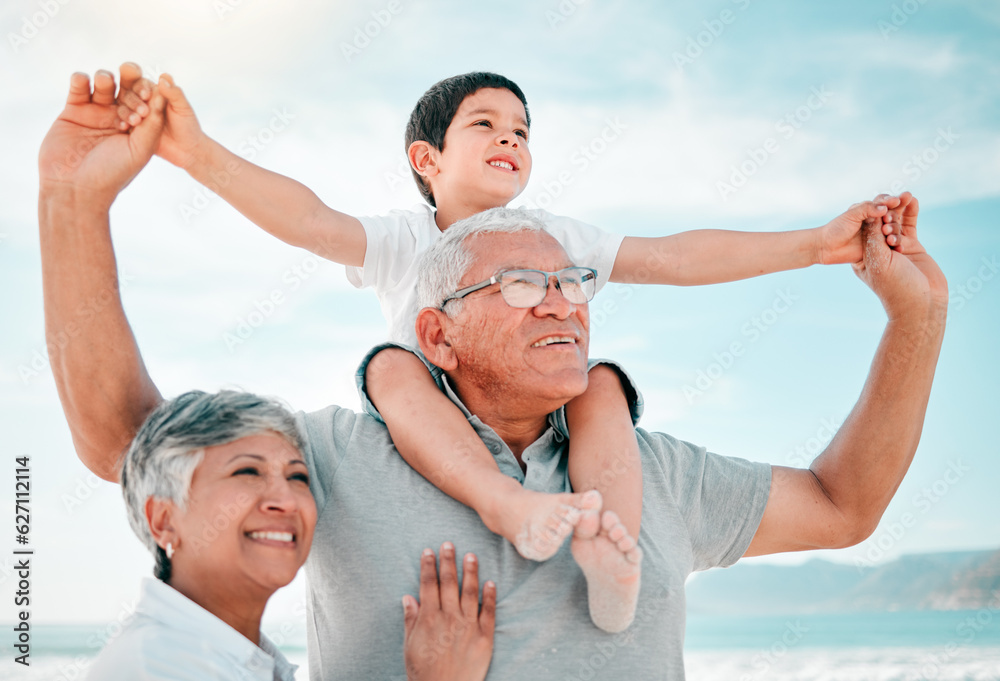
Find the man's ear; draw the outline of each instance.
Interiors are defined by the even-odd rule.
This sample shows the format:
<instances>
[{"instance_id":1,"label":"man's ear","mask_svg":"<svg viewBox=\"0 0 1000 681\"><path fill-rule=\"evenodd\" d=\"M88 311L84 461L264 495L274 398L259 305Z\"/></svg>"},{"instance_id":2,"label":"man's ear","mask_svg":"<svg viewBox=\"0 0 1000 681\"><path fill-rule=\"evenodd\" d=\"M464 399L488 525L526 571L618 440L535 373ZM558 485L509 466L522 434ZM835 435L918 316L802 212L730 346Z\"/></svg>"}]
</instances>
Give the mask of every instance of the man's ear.
<instances>
[{"instance_id":1,"label":"man's ear","mask_svg":"<svg viewBox=\"0 0 1000 681\"><path fill-rule=\"evenodd\" d=\"M409 162L411 166L418 174L426 179L435 176L439 173L438 160L439 151L426 141L419 140L412 142L407 151Z\"/></svg>"},{"instance_id":2,"label":"man's ear","mask_svg":"<svg viewBox=\"0 0 1000 681\"><path fill-rule=\"evenodd\" d=\"M150 496L146 501L144 508L145 517L155 542L163 548L168 542L172 542L176 549L178 542L177 533L172 523L176 509L175 504L169 500Z\"/></svg>"},{"instance_id":3,"label":"man's ear","mask_svg":"<svg viewBox=\"0 0 1000 681\"><path fill-rule=\"evenodd\" d=\"M443 311L429 307L419 310L416 322L416 333L419 346L425 357L433 364L446 371L451 371L457 368L458 364L457 356L446 337L446 331L451 321Z\"/></svg>"}]
</instances>

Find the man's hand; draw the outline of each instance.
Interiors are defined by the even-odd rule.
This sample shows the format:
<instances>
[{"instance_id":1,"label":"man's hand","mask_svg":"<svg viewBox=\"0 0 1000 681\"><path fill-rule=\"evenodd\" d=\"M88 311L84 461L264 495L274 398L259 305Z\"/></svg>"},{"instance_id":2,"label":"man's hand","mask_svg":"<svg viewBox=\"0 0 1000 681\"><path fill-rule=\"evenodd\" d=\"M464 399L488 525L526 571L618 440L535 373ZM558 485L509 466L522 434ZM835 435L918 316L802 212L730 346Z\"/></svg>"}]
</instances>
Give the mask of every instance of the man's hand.
<instances>
[{"instance_id":1,"label":"man's hand","mask_svg":"<svg viewBox=\"0 0 1000 681\"><path fill-rule=\"evenodd\" d=\"M882 231L886 238L886 243L896 251L908 255L926 252L916 239L916 220L919 207L917 200L911 193L905 192L899 196L900 204L891 210L883 219L885 223L882 227Z\"/></svg>"},{"instance_id":2,"label":"man's hand","mask_svg":"<svg viewBox=\"0 0 1000 681\"><path fill-rule=\"evenodd\" d=\"M440 581L437 573L433 551L426 549L421 559L420 604L408 595L403 597L405 635L404 644L404 659L409 681L483 681L492 658L496 603L496 587L491 581L484 584L482 610L479 606L478 567L475 555L465 555L461 596L459 590L454 548L449 542L441 546Z\"/></svg>"},{"instance_id":3,"label":"man's hand","mask_svg":"<svg viewBox=\"0 0 1000 681\"><path fill-rule=\"evenodd\" d=\"M858 402L828 446L806 470L773 466L770 494L764 516L745 556L823 548L839 548L854 545L872 534L904 476L917 449L944 332L948 295L946 278L917 240L916 227L919 204L911 195L902 194L892 222L897 225L896 250L889 248L881 214L866 218L862 227L863 260L853 266L857 275L878 295L890 317Z\"/></svg>"},{"instance_id":4,"label":"man's hand","mask_svg":"<svg viewBox=\"0 0 1000 681\"><path fill-rule=\"evenodd\" d=\"M156 87L166 100L165 123L156 154L181 169L190 171L207 139L192 108L181 89L175 85L173 78L168 74L162 74ZM122 86L118 99L118 110L123 130L138 124L150 113L144 95L152 91L152 83L142 76L141 68L133 63L122 64Z\"/></svg>"},{"instance_id":5,"label":"man's hand","mask_svg":"<svg viewBox=\"0 0 1000 681\"><path fill-rule=\"evenodd\" d=\"M109 207L117 195L147 163L155 151L163 124L164 98L155 91L150 96L148 116L128 133L121 130L115 97L116 84L113 74L102 70L95 74L93 92L88 75L81 73L73 74L66 105L44 139L39 154L40 187L42 191L63 187L72 189L77 195L99 203L103 207Z\"/></svg>"},{"instance_id":6,"label":"man's hand","mask_svg":"<svg viewBox=\"0 0 1000 681\"><path fill-rule=\"evenodd\" d=\"M898 209L901 204L899 197L882 194L873 201L854 204L846 211L832 220L826 225L817 229L819 243L817 261L821 264L852 264L861 261L864 254L861 233L862 225L867 221L877 220L885 223L886 235L893 232L894 219L898 220Z\"/></svg>"},{"instance_id":7,"label":"man's hand","mask_svg":"<svg viewBox=\"0 0 1000 681\"><path fill-rule=\"evenodd\" d=\"M920 301L925 300L933 304L935 308L946 307L948 298L947 282L941 270L919 242L917 236L917 221L919 206L917 199L907 192L900 196L900 205L896 207L898 228L889 229L877 219L867 220L862 231L865 244L864 259L854 265L855 273L878 295L891 319L908 312ZM895 251L889 246L890 240L896 245Z\"/></svg>"}]
</instances>

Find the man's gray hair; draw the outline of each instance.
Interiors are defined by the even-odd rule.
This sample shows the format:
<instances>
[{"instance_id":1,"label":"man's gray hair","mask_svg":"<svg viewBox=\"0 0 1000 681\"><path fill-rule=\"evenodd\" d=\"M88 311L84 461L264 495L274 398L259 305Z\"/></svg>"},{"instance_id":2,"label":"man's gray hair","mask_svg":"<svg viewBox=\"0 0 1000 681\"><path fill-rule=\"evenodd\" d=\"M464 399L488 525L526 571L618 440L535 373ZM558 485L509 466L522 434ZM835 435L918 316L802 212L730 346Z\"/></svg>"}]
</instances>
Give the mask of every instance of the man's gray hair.
<instances>
[{"instance_id":1,"label":"man's gray hair","mask_svg":"<svg viewBox=\"0 0 1000 681\"><path fill-rule=\"evenodd\" d=\"M515 233L521 231L544 231L544 223L530 211L523 209L514 209L498 207L477 214L457 222L443 232L443 236L424 253L420 262L417 286L417 298L419 307L439 308L445 298L456 291L461 280L473 264L473 257L465 242L472 236L493 233ZM462 300L457 300L449 307L449 315L458 314L461 310Z\"/></svg>"},{"instance_id":2,"label":"man's gray hair","mask_svg":"<svg viewBox=\"0 0 1000 681\"><path fill-rule=\"evenodd\" d=\"M303 440L294 417L284 405L276 400L241 391L224 390L213 394L197 391L191 391L158 405L148 417L134 438L126 455L121 474L121 485L126 504L130 526L144 544L161 560L144 511L147 499L153 497L170 500L184 509L194 471L203 458L205 448L225 444L250 436L271 431L284 438L299 451L303 450Z\"/></svg>"}]
</instances>

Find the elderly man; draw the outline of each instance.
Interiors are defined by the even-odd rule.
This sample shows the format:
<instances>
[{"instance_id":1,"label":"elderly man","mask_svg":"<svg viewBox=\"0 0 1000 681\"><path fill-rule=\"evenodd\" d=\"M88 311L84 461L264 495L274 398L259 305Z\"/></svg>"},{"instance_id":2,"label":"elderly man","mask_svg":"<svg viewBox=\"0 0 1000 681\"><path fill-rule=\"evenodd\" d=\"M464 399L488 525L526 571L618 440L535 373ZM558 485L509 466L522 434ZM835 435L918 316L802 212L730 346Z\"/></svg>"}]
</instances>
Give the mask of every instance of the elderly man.
<instances>
[{"instance_id":1,"label":"elderly man","mask_svg":"<svg viewBox=\"0 0 1000 681\"><path fill-rule=\"evenodd\" d=\"M496 643L491 679L683 678L684 581L693 570L732 564L741 556L853 545L871 534L905 473L916 450L944 328L948 288L942 273L916 240L916 201L903 212L902 247L892 252L877 226L868 228L864 262L854 268L884 304L889 319L859 401L827 449L804 471L718 456L663 434L637 430L643 462L643 527L644 575L636 621L625 633L611 637L589 623L584 576L566 548L545 564L522 560L510 544L489 532L471 510L441 493L400 459L384 426L371 417L334 406L301 417L319 518L308 564L310 677L314 679L386 679L403 675L398 597L417 588L419 568L413 552L446 539L480 556L481 574L497 581L499 593ZM560 407L586 388L589 310L562 294L558 272L574 264L554 239L528 224L509 226L510 214L501 213L446 233L438 246L467 253L468 263L449 280L427 271L421 286L436 304L458 289L488 283L445 311L432 306L420 311L417 334L427 360L444 370L443 389L464 411L505 472L537 491L567 492L566 441L556 424ZM162 102L153 97L153 114L129 135L115 131L114 78L102 72L92 93L86 76L74 75L68 105L47 136L40 153L40 219L47 333L54 336L74 324L74 343L52 345L52 365L78 454L88 468L116 482L123 450L147 414L162 398L147 373L118 298L108 210L115 197L149 159L157 144ZM491 275L515 267L549 272L533 307L511 307ZM115 298L83 326L72 319L86 300L111 291ZM575 537L575 554L611 555L604 534ZM538 340L552 337L568 341L536 348Z\"/></svg>"}]
</instances>

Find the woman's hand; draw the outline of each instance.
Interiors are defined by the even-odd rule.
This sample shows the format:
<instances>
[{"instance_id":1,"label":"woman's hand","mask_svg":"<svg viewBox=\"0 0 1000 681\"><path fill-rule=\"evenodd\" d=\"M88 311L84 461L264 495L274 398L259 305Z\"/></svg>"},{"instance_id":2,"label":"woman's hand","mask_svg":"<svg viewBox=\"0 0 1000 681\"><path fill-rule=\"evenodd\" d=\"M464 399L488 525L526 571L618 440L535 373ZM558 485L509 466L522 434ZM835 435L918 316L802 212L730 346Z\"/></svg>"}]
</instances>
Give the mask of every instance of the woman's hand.
<instances>
[{"instance_id":1,"label":"woman's hand","mask_svg":"<svg viewBox=\"0 0 1000 681\"><path fill-rule=\"evenodd\" d=\"M92 90L89 76L81 73L73 73L66 105L44 139L39 154L40 185L42 192L55 188L66 188L88 200L97 202L104 207L110 206L116 196L148 162L158 144L163 125L164 98L154 92L147 106L147 117L127 133L121 129L115 99L116 83L113 73L103 70L96 73Z\"/></svg>"},{"instance_id":2,"label":"woman's hand","mask_svg":"<svg viewBox=\"0 0 1000 681\"><path fill-rule=\"evenodd\" d=\"M474 554L465 554L462 587L459 591L454 545L447 541L440 549L441 561L439 578L433 551L426 548L421 558L420 603L409 595L403 597L405 635L404 642L404 660L409 681L482 681L485 677L492 657L496 604L496 588L493 582L486 582L483 589L482 609L479 604L478 562Z\"/></svg>"}]
</instances>

